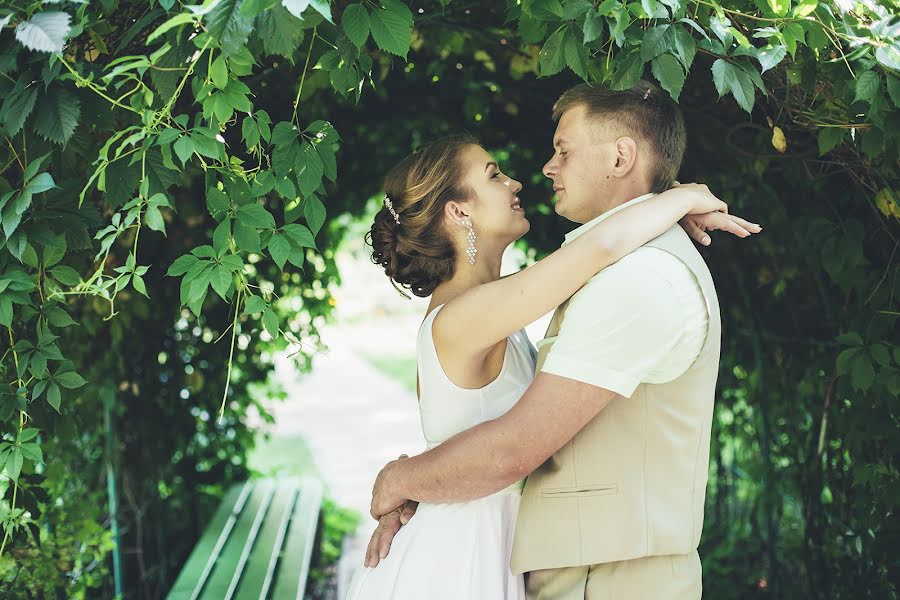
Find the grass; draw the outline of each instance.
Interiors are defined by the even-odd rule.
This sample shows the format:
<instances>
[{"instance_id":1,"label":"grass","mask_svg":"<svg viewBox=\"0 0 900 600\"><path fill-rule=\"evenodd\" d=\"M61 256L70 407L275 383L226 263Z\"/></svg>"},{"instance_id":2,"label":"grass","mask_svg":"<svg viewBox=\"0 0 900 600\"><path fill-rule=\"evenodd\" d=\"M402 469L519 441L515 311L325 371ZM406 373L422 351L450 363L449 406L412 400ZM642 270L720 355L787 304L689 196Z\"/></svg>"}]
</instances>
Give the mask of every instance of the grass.
<instances>
[{"instance_id":1,"label":"grass","mask_svg":"<svg viewBox=\"0 0 900 600\"><path fill-rule=\"evenodd\" d=\"M263 434L259 434L256 446L250 453L248 457L248 466L254 475L262 477L300 477L308 475L321 479L312 454L303 436L299 435L271 435L268 440Z\"/></svg>"},{"instance_id":2,"label":"grass","mask_svg":"<svg viewBox=\"0 0 900 600\"><path fill-rule=\"evenodd\" d=\"M416 393L416 358L413 356L389 356L369 354L363 354L364 359L374 367L385 375L394 380L399 382L412 392Z\"/></svg>"}]
</instances>

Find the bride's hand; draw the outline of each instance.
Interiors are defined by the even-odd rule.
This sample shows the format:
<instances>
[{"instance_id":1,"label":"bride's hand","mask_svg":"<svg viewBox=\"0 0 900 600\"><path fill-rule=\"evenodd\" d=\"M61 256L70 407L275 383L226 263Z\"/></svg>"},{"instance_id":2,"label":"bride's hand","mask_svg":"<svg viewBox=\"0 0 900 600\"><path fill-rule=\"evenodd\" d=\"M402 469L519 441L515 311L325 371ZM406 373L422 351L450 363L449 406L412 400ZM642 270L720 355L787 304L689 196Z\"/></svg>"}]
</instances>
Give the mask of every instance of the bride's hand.
<instances>
[{"instance_id":1,"label":"bride's hand","mask_svg":"<svg viewBox=\"0 0 900 600\"><path fill-rule=\"evenodd\" d=\"M712 212L705 214L689 214L682 218L679 223L689 236L702 245L707 246L711 243L711 239L707 231L721 230L742 238L761 232L761 226L736 216L720 212Z\"/></svg>"},{"instance_id":2,"label":"bride's hand","mask_svg":"<svg viewBox=\"0 0 900 600\"><path fill-rule=\"evenodd\" d=\"M709 188L704 184L691 183L683 184L675 182L670 190L663 193L675 196L682 197L686 203L686 214L703 214L713 212L717 212L728 213L728 205L722 201L710 192Z\"/></svg>"}]
</instances>

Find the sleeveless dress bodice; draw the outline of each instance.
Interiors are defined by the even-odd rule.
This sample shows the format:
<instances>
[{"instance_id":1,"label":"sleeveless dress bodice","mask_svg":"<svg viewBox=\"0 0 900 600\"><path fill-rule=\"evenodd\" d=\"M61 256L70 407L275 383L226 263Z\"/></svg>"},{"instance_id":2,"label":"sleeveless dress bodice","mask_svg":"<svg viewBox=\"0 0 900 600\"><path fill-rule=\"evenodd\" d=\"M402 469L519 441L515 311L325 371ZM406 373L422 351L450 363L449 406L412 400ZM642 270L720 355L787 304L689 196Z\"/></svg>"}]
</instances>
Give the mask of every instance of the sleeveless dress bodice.
<instances>
[{"instance_id":1,"label":"sleeveless dress bodice","mask_svg":"<svg viewBox=\"0 0 900 600\"><path fill-rule=\"evenodd\" d=\"M399 531L391 546L389 555L373 569L362 567L355 574L347 600L459 600L463 599L506 600L525 600L523 576L511 574L509 566L522 481L485 498L461 503L421 503L411 521ZM470 428L501 416L515 404L533 380L537 353L523 329L508 337L502 367L497 377L482 388L468 389L455 385L443 370L432 338L432 324L443 305L439 305L424 319L417 338L417 366L420 396L419 405L422 430L429 449Z\"/></svg>"}]
</instances>

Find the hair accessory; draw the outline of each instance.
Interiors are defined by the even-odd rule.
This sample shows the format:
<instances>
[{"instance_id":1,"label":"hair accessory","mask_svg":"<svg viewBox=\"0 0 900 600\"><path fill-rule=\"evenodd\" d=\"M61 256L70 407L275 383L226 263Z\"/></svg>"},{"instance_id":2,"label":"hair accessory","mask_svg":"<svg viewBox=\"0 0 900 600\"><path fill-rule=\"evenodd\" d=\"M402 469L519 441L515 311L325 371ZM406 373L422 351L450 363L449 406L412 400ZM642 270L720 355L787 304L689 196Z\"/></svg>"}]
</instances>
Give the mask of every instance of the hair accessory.
<instances>
[{"instance_id":1,"label":"hair accessory","mask_svg":"<svg viewBox=\"0 0 900 600\"><path fill-rule=\"evenodd\" d=\"M652 89L648 88L643 96L643 100L646 100L650 94Z\"/></svg>"},{"instance_id":2,"label":"hair accessory","mask_svg":"<svg viewBox=\"0 0 900 600\"><path fill-rule=\"evenodd\" d=\"M477 251L475 246L476 236L470 219L464 219L463 224L468 230L467 238L468 244L466 252L468 256L468 260L469 264L475 264Z\"/></svg>"},{"instance_id":3,"label":"hair accessory","mask_svg":"<svg viewBox=\"0 0 900 600\"><path fill-rule=\"evenodd\" d=\"M400 219L399 215L394 208L392 202L386 193L384 199L384 203L387 208L393 217L396 223L400 225Z\"/></svg>"}]
</instances>

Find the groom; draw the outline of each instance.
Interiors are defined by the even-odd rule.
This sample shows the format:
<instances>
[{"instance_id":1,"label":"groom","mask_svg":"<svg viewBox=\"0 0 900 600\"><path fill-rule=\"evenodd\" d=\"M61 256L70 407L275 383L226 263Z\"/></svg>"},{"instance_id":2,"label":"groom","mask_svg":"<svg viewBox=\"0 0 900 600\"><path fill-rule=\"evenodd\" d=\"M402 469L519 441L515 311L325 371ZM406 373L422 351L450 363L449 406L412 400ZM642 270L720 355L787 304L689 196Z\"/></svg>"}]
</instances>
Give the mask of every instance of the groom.
<instances>
[{"instance_id":1,"label":"groom","mask_svg":"<svg viewBox=\"0 0 900 600\"><path fill-rule=\"evenodd\" d=\"M388 464L377 478L372 501L373 516L384 515L408 499L430 502L465 501L489 495L527 476L519 512L511 564L513 573L526 573L528 599L693 599L701 597L701 566L697 550L702 528L714 396L720 352L720 316L716 292L708 268L683 229L678 225L598 274L557 309L539 349L536 378L509 413L460 434L422 455ZM643 81L622 93L583 84L567 91L554 105L554 155L543 169L557 195L556 213L582 225L567 235L565 244L622 208L646 200L674 183L686 144L685 128L677 105L654 85Z\"/></svg>"}]
</instances>

